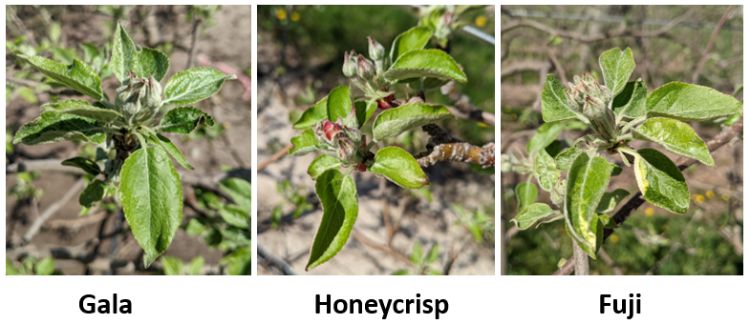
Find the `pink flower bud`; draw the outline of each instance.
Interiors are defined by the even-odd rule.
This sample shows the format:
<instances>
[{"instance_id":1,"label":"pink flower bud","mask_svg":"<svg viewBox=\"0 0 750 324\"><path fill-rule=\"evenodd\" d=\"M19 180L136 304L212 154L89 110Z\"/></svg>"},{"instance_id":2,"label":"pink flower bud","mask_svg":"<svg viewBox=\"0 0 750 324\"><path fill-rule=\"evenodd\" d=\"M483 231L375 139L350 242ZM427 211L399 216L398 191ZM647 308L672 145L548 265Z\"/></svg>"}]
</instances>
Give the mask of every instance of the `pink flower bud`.
<instances>
[{"instance_id":1,"label":"pink flower bud","mask_svg":"<svg viewBox=\"0 0 750 324\"><path fill-rule=\"evenodd\" d=\"M341 126L337 124L327 120L322 121L322 129L325 137L328 141L332 141L336 134L340 133L342 129L341 130Z\"/></svg>"},{"instance_id":2,"label":"pink flower bud","mask_svg":"<svg viewBox=\"0 0 750 324\"><path fill-rule=\"evenodd\" d=\"M357 76L364 80L369 80L374 76L375 72L375 67L372 62L360 54L357 58Z\"/></svg>"},{"instance_id":3,"label":"pink flower bud","mask_svg":"<svg viewBox=\"0 0 750 324\"><path fill-rule=\"evenodd\" d=\"M394 102L395 98L396 97L392 94L377 100L378 106L381 110L383 110L391 108L398 106L398 104Z\"/></svg>"}]
</instances>

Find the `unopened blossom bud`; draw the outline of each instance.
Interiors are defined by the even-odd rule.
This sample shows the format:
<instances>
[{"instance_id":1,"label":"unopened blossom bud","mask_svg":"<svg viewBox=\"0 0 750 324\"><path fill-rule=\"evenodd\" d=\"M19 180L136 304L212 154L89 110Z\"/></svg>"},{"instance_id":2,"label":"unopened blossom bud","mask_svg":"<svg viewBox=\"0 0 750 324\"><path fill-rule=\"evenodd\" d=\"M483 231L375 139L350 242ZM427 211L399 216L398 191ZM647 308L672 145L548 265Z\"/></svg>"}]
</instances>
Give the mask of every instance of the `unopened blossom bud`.
<instances>
[{"instance_id":1,"label":"unopened blossom bud","mask_svg":"<svg viewBox=\"0 0 750 324\"><path fill-rule=\"evenodd\" d=\"M345 52L344 61L342 67L342 72L345 77L350 78L354 77L357 72L357 64L356 53L353 51L349 52Z\"/></svg>"},{"instance_id":2,"label":"unopened blossom bud","mask_svg":"<svg viewBox=\"0 0 750 324\"><path fill-rule=\"evenodd\" d=\"M318 137L319 138L328 142L328 143L332 143L336 137L336 135L342 132L342 127L338 124L327 120L323 120L315 129L315 132Z\"/></svg>"},{"instance_id":3,"label":"unopened blossom bud","mask_svg":"<svg viewBox=\"0 0 750 324\"><path fill-rule=\"evenodd\" d=\"M161 94L162 90L160 83L152 77L146 78L138 78L131 74L130 78L124 81L123 85L118 88L115 103L127 118L131 122L140 122L151 118L162 104Z\"/></svg>"},{"instance_id":4,"label":"unopened blossom bud","mask_svg":"<svg viewBox=\"0 0 750 324\"><path fill-rule=\"evenodd\" d=\"M336 137L335 142L339 159L345 161L352 161L356 154L356 146L352 139L347 136L343 134Z\"/></svg>"},{"instance_id":5,"label":"unopened blossom bud","mask_svg":"<svg viewBox=\"0 0 750 324\"><path fill-rule=\"evenodd\" d=\"M142 110L141 103L139 99L143 85L143 81L135 78L131 78L126 80L125 80L121 86L116 89L117 93L115 101L116 105L120 108L124 115L129 117L135 115Z\"/></svg>"},{"instance_id":6,"label":"unopened blossom bud","mask_svg":"<svg viewBox=\"0 0 750 324\"><path fill-rule=\"evenodd\" d=\"M358 55L357 60L357 76L363 80L369 80L374 76L375 72L375 68L373 63L362 55Z\"/></svg>"},{"instance_id":7,"label":"unopened blossom bud","mask_svg":"<svg viewBox=\"0 0 750 324\"><path fill-rule=\"evenodd\" d=\"M385 50L383 46L378 42L373 39L373 38L368 36L368 50L370 59L374 61L380 61L384 58L385 54Z\"/></svg>"},{"instance_id":8,"label":"unopened blossom bud","mask_svg":"<svg viewBox=\"0 0 750 324\"><path fill-rule=\"evenodd\" d=\"M160 84L157 80L150 76L147 80L144 87L146 89L144 96L140 98L142 105L151 111L158 109L161 105L162 100L161 95L162 89Z\"/></svg>"},{"instance_id":9,"label":"unopened blossom bud","mask_svg":"<svg viewBox=\"0 0 750 324\"><path fill-rule=\"evenodd\" d=\"M396 97L392 94L377 100L378 107L382 110L388 109L396 106L398 105L394 102L395 98Z\"/></svg>"},{"instance_id":10,"label":"unopened blossom bud","mask_svg":"<svg viewBox=\"0 0 750 324\"><path fill-rule=\"evenodd\" d=\"M571 108L580 113L588 119L595 132L604 140L610 141L615 139L617 130L616 126L616 122L614 114L609 106L612 100L612 95L610 90L605 86L599 83L595 77L587 73L584 77L574 76L574 83L570 84L567 93L568 101Z\"/></svg>"}]
</instances>

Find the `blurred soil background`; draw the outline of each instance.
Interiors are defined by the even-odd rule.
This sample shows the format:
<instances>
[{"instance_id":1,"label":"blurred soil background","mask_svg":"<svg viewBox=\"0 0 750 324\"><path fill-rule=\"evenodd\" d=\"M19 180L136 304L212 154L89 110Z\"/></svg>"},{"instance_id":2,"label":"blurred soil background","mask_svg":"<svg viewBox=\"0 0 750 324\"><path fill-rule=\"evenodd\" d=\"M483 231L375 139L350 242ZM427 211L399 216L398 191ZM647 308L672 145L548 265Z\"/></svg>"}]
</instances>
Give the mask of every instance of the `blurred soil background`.
<instances>
[{"instance_id":1,"label":"blurred soil background","mask_svg":"<svg viewBox=\"0 0 750 324\"><path fill-rule=\"evenodd\" d=\"M650 91L669 81L683 81L712 87L741 100L743 87L743 11L739 6L501 6L502 36L502 153L523 154L528 141L542 121L540 95L545 76L552 72L559 80L571 80L574 75L590 71L599 73L598 55L611 47L631 47L637 66L632 78L642 78ZM742 143L740 137L712 153L717 164L713 168L697 164L684 171L691 193L691 209L686 215L676 215L644 203L603 246L598 261L592 261L591 274L675 274L696 275L719 274L742 274L743 255L742 234L742 194L743 190ZM571 243L564 231L564 225L561 221L520 232L510 221L517 213L513 187L526 178L512 173L504 173L502 179L502 273L507 274L552 274L571 254ZM612 180L610 188L622 187L631 192L638 191L630 168ZM713 123L692 123L701 137L707 141L724 127ZM570 139L581 137L580 133L566 132L563 137Z\"/></svg>"},{"instance_id":2,"label":"blurred soil background","mask_svg":"<svg viewBox=\"0 0 750 324\"><path fill-rule=\"evenodd\" d=\"M494 274L494 171L457 163L442 163L425 170L432 184L422 190L404 190L371 174L358 173L355 178L359 195L359 216L350 240L338 255L323 265L306 273L304 267L322 214L314 189L314 183L305 171L315 155L285 156L283 151L297 132L291 127L302 112L336 86L346 81L341 72L344 51L353 50L367 54L367 36L371 36L388 48L396 35L417 24L417 8L402 6L259 6L258 51L258 189L259 274L348 274L371 275L404 274ZM494 46L462 31L457 31L451 41L450 52L465 69L469 82L459 89L481 110L494 114ZM444 124L458 138L480 145L494 141L494 126L457 118ZM492 35L494 14L491 6L478 11L470 25ZM424 143L425 133L414 131L399 137L396 143L411 152L424 151L414 143ZM439 93L427 93L428 100L453 104Z\"/></svg>"},{"instance_id":3,"label":"blurred soil background","mask_svg":"<svg viewBox=\"0 0 750 324\"><path fill-rule=\"evenodd\" d=\"M51 272L62 274L157 274L165 273L216 274L227 272L228 267L236 266L229 272L245 273L250 270L250 231L227 231L213 234L212 240L204 239L207 229L194 227L219 217L207 200L215 199L219 181L231 176L250 181L251 138L250 123L251 10L249 6L226 7L152 6L8 6L7 10L6 103L7 142L6 147L7 178L6 233L6 271L35 272ZM137 45L161 50L170 57L170 68L162 84L175 72L191 66L211 66L238 76L238 80L226 82L218 94L196 105L212 115L217 122L215 126L198 130L187 136L171 136L195 170L177 169L182 174L185 200L183 228L191 226L192 236L181 228L165 255L172 267L165 270L164 257L148 269L143 269L140 260L141 250L127 228L127 224L117 206L104 204L82 216L77 194L82 190L81 176L72 169L60 166L59 161L79 155L79 147L69 142L33 146L11 145L12 136L19 127L39 115L40 105L57 97L70 97L71 93L59 91L45 83L41 75L9 54L13 51L29 52L66 62L78 57L99 68L109 60L108 46L117 21L121 22ZM112 76L102 79L105 92L112 98L118 83ZM51 215L27 243L23 238L38 219ZM231 256L223 246L232 237L233 244L245 245L232 250L237 263L230 263Z\"/></svg>"}]
</instances>

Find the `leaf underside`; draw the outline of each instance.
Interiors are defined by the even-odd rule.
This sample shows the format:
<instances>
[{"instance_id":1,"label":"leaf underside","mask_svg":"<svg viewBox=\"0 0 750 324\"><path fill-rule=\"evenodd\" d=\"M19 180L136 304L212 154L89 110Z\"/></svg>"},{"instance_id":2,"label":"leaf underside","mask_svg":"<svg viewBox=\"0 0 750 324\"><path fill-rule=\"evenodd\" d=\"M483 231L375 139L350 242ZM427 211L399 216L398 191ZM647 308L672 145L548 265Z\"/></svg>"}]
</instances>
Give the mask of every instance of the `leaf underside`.
<instances>
[{"instance_id":1,"label":"leaf underside","mask_svg":"<svg viewBox=\"0 0 750 324\"><path fill-rule=\"evenodd\" d=\"M306 270L314 268L324 263L332 258L344 247L347 242L357 217L358 207L356 186L353 179L350 175L345 175L335 169L330 169L319 176L316 181L316 193L322 204L323 216L312 246Z\"/></svg>"}]
</instances>

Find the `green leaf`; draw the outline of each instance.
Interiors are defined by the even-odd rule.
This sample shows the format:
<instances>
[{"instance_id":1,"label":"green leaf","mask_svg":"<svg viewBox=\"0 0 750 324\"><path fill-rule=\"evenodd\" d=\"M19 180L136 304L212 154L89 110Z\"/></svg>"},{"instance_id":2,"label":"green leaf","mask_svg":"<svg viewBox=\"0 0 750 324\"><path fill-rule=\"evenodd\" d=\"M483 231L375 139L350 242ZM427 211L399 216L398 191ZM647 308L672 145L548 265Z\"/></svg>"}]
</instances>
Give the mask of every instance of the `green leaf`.
<instances>
[{"instance_id":1,"label":"green leaf","mask_svg":"<svg viewBox=\"0 0 750 324\"><path fill-rule=\"evenodd\" d=\"M158 145L166 152L182 167L189 170L193 170L193 167L186 159L180 150L172 143L170 139L162 135L158 134L156 136L152 136L149 138L151 142Z\"/></svg>"},{"instance_id":2,"label":"green leaf","mask_svg":"<svg viewBox=\"0 0 750 324\"><path fill-rule=\"evenodd\" d=\"M640 138L648 140L661 145L671 152L695 159L706 165L713 166L714 161L705 143L695 132L689 124L674 119L663 117L651 117L635 129L635 134Z\"/></svg>"},{"instance_id":3,"label":"green leaf","mask_svg":"<svg viewBox=\"0 0 750 324\"><path fill-rule=\"evenodd\" d=\"M237 205L223 205L219 211L219 213L222 218L226 223L239 228L246 229L250 228L250 210L241 207Z\"/></svg>"},{"instance_id":4,"label":"green leaf","mask_svg":"<svg viewBox=\"0 0 750 324\"><path fill-rule=\"evenodd\" d=\"M380 148L376 153L374 159L374 163L369 167L369 171L385 177L389 180L404 188L414 189L422 187L428 184L429 180L415 158L409 153L400 147L392 146Z\"/></svg>"},{"instance_id":5,"label":"green leaf","mask_svg":"<svg viewBox=\"0 0 750 324\"><path fill-rule=\"evenodd\" d=\"M102 181L98 179L94 179L88 184L79 197L79 203L84 207L88 208L92 207L95 202L101 201L104 195L106 184Z\"/></svg>"},{"instance_id":6,"label":"green leaf","mask_svg":"<svg viewBox=\"0 0 750 324\"><path fill-rule=\"evenodd\" d=\"M101 81L97 73L90 67L84 63L76 59L72 64L67 65L39 56L32 56L18 55L23 59L33 66L45 75L63 85L67 86L80 93L91 97L97 100L101 100L103 96Z\"/></svg>"},{"instance_id":7,"label":"green leaf","mask_svg":"<svg viewBox=\"0 0 750 324\"><path fill-rule=\"evenodd\" d=\"M597 213L602 214L607 214L613 211L620 202L621 201L630 194L627 190L619 188L613 191L604 193L596 209Z\"/></svg>"},{"instance_id":8,"label":"green leaf","mask_svg":"<svg viewBox=\"0 0 750 324\"><path fill-rule=\"evenodd\" d=\"M467 83L467 77L460 67L451 56L443 51L436 49L424 49L420 50L415 50L405 53L394 62L384 74L385 79L392 82L408 79L425 77L428 78L435 78L443 80L454 80L461 83Z\"/></svg>"},{"instance_id":9,"label":"green leaf","mask_svg":"<svg viewBox=\"0 0 750 324\"><path fill-rule=\"evenodd\" d=\"M639 189L646 201L656 206L675 213L682 214L688 211L690 200L690 195L684 177L677 166L666 156L654 149L645 148L638 151L634 163L634 172Z\"/></svg>"},{"instance_id":10,"label":"green leaf","mask_svg":"<svg viewBox=\"0 0 750 324\"><path fill-rule=\"evenodd\" d=\"M597 241L597 231L599 220L596 209L609 184L610 175L612 171L612 165L604 158L597 156L591 157L587 154L580 154L572 164L568 174L566 195L564 204L566 227L569 233L577 243L591 258L596 259Z\"/></svg>"},{"instance_id":11,"label":"green leaf","mask_svg":"<svg viewBox=\"0 0 750 324\"><path fill-rule=\"evenodd\" d=\"M335 122L342 120L347 116L352 109L352 102L350 96L350 91L349 87L345 85L342 85L335 88L329 93L327 103L327 112L328 120Z\"/></svg>"},{"instance_id":12,"label":"green leaf","mask_svg":"<svg viewBox=\"0 0 750 324\"><path fill-rule=\"evenodd\" d=\"M551 122L542 124L537 130L527 144L527 152L531 154L537 151L545 148L555 140L566 127L563 122Z\"/></svg>"},{"instance_id":13,"label":"green leaf","mask_svg":"<svg viewBox=\"0 0 750 324\"><path fill-rule=\"evenodd\" d=\"M53 258L49 257L45 257L45 258L36 263L34 267L34 271L36 275L53 275L55 271L55 262Z\"/></svg>"},{"instance_id":14,"label":"green leaf","mask_svg":"<svg viewBox=\"0 0 750 324\"><path fill-rule=\"evenodd\" d=\"M220 263L226 267L227 274L232 275L246 275L250 274L251 268L251 252L249 247L243 247L234 251L221 259Z\"/></svg>"},{"instance_id":15,"label":"green leaf","mask_svg":"<svg viewBox=\"0 0 750 324\"><path fill-rule=\"evenodd\" d=\"M614 111L619 115L621 115L631 119L634 119L645 115L647 111L646 101L647 95L647 90L645 85L641 79L637 81L628 82L620 93L613 100L612 106Z\"/></svg>"},{"instance_id":16,"label":"green leaf","mask_svg":"<svg viewBox=\"0 0 750 324\"><path fill-rule=\"evenodd\" d=\"M525 230L534 226L551 221L559 217L559 213L554 210L547 204L537 202L529 205L522 209L511 221L521 230Z\"/></svg>"},{"instance_id":17,"label":"green leaf","mask_svg":"<svg viewBox=\"0 0 750 324\"><path fill-rule=\"evenodd\" d=\"M742 103L733 97L708 87L698 85L679 82L670 82L654 90L647 98L647 108L650 116L664 116L684 120L708 120L740 113L742 109Z\"/></svg>"},{"instance_id":18,"label":"green leaf","mask_svg":"<svg viewBox=\"0 0 750 324\"><path fill-rule=\"evenodd\" d=\"M112 52L110 60L110 68L120 82L123 82L128 79L128 74L132 71L133 63L137 54L137 48L133 41L125 29L118 23L113 37L112 46Z\"/></svg>"},{"instance_id":19,"label":"green leaf","mask_svg":"<svg viewBox=\"0 0 750 324\"><path fill-rule=\"evenodd\" d=\"M245 209L249 213L251 206L251 183L241 178L235 177L231 177L221 180L219 184L219 188L225 193L238 205Z\"/></svg>"},{"instance_id":20,"label":"green leaf","mask_svg":"<svg viewBox=\"0 0 750 324\"><path fill-rule=\"evenodd\" d=\"M163 53L157 50L148 48L142 48L135 57L133 66L133 70L136 76L145 78L152 76L158 81L162 80L169 68L169 58Z\"/></svg>"},{"instance_id":21,"label":"green leaf","mask_svg":"<svg viewBox=\"0 0 750 324\"><path fill-rule=\"evenodd\" d=\"M55 102L51 102L43 105L42 107L43 111L64 114L73 115L95 120L106 123L122 118L122 115L118 112L112 109L102 108L94 106L87 102L88 101L73 99L68 99Z\"/></svg>"},{"instance_id":22,"label":"green leaf","mask_svg":"<svg viewBox=\"0 0 750 324\"><path fill-rule=\"evenodd\" d=\"M323 154L319 156L314 159L308 167L307 172L309 176L313 179L315 179L328 170L332 169L336 169L340 168L344 163L340 160L332 156Z\"/></svg>"},{"instance_id":23,"label":"green leaf","mask_svg":"<svg viewBox=\"0 0 750 324\"><path fill-rule=\"evenodd\" d=\"M175 276L183 274L182 270L183 266L183 262L179 258L170 256L166 256L162 258L161 262L163 269L165 275Z\"/></svg>"},{"instance_id":24,"label":"green leaf","mask_svg":"<svg viewBox=\"0 0 750 324\"><path fill-rule=\"evenodd\" d=\"M144 266L148 267L153 261L169 247L182 220L183 212L182 208L183 204L182 187L180 177L165 151L156 145L155 147L141 148L132 153L125 161L122 167L120 177L120 198L127 221L136 240L144 251Z\"/></svg>"},{"instance_id":25,"label":"green leaf","mask_svg":"<svg viewBox=\"0 0 750 324\"><path fill-rule=\"evenodd\" d=\"M521 210L525 207L537 201L538 191L537 186L530 182L521 182L516 186L515 191L516 196L518 201L518 209Z\"/></svg>"},{"instance_id":26,"label":"green leaf","mask_svg":"<svg viewBox=\"0 0 750 324\"><path fill-rule=\"evenodd\" d=\"M354 104L357 121L358 124L358 128L362 128L368 120L369 121L373 114L378 110L378 106L375 100L371 100L369 101L358 101Z\"/></svg>"},{"instance_id":27,"label":"green leaf","mask_svg":"<svg viewBox=\"0 0 750 324\"><path fill-rule=\"evenodd\" d=\"M321 202L323 210L323 216L312 246L306 270L312 269L326 262L336 255L344 246L348 240L358 214L358 207L356 186L353 179L350 175L344 175L336 169L331 169L320 175L316 180L316 193Z\"/></svg>"},{"instance_id":28,"label":"green leaf","mask_svg":"<svg viewBox=\"0 0 750 324\"><path fill-rule=\"evenodd\" d=\"M173 75L166 85L164 91L164 99L163 104L184 105L188 105L208 98L220 90L225 80L233 79L233 76L228 76L216 69L207 67L196 67L181 71Z\"/></svg>"},{"instance_id":29,"label":"green leaf","mask_svg":"<svg viewBox=\"0 0 750 324\"><path fill-rule=\"evenodd\" d=\"M568 171L570 166L582 151L574 147L569 147L560 152L555 158L555 163L558 170L564 171Z\"/></svg>"},{"instance_id":30,"label":"green leaf","mask_svg":"<svg viewBox=\"0 0 750 324\"><path fill-rule=\"evenodd\" d=\"M629 47L624 50L620 50L619 48L613 48L602 53L599 58L599 62L604 80L605 85L609 88L613 95L617 95L622 91L629 79L636 66L631 49Z\"/></svg>"},{"instance_id":31,"label":"green leaf","mask_svg":"<svg viewBox=\"0 0 750 324\"><path fill-rule=\"evenodd\" d=\"M205 264L205 259L201 256L199 256L192 259L187 270L187 274L190 275L200 275L203 273L203 269Z\"/></svg>"},{"instance_id":32,"label":"green leaf","mask_svg":"<svg viewBox=\"0 0 750 324\"><path fill-rule=\"evenodd\" d=\"M411 28L397 36L393 41L390 52L391 61L394 62L404 54L411 51L423 49L427 44L432 36L432 29L424 26L417 26Z\"/></svg>"},{"instance_id":33,"label":"green leaf","mask_svg":"<svg viewBox=\"0 0 750 324\"><path fill-rule=\"evenodd\" d=\"M317 102L314 106L307 109L300 117L293 126L296 129L302 129L309 128L328 118L327 102L328 98L327 96Z\"/></svg>"},{"instance_id":34,"label":"green leaf","mask_svg":"<svg viewBox=\"0 0 750 324\"><path fill-rule=\"evenodd\" d=\"M102 126L93 120L72 115L56 113L57 112L43 112L40 116L20 128L16 133L13 143L22 143L28 145L56 142L64 140L92 141L91 136L101 133L103 130Z\"/></svg>"},{"instance_id":35,"label":"green leaf","mask_svg":"<svg viewBox=\"0 0 750 324\"><path fill-rule=\"evenodd\" d=\"M317 137L312 129L307 129L290 140L293 145L289 152L290 155L300 155L308 153L314 151L318 147L320 143Z\"/></svg>"},{"instance_id":36,"label":"green leaf","mask_svg":"<svg viewBox=\"0 0 750 324\"><path fill-rule=\"evenodd\" d=\"M430 105L422 103L411 103L383 111L377 116L373 126L373 135L376 142L386 138L395 136L410 129L439 121L452 116L448 109L440 105Z\"/></svg>"},{"instance_id":37,"label":"green leaf","mask_svg":"<svg viewBox=\"0 0 750 324\"><path fill-rule=\"evenodd\" d=\"M565 87L555 78L553 74L548 74L541 95L542 116L545 123L576 118L577 116L568 105Z\"/></svg>"},{"instance_id":38,"label":"green leaf","mask_svg":"<svg viewBox=\"0 0 750 324\"><path fill-rule=\"evenodd\" d=\"M96 176L102 172L99 166L96 162L86 158L82 157L73 157L75 158L66 159L60 163L65 166L77 167L81 169L91 175Z\"/></svg>"},{"instance_id":39,"label":"green leaf","mask_svg":"<svg viewBox=\"0 0 750 324\"><path fill-rule=\"evenodd\" d=\"M165 132L188 134L201 125L209 126L213 126L215 122L213 118L208 114L195 108L189 107L180 107L169 110L160 121L159 130Z\"/></svg>"},{"instance_id":40,"label":"green leaf","mask_svg":"<svg viewBox=\"0 0 750 324\"><path fill-rule=\"evenodd\" d=\"M558 170L554 159L544 150L541 150L536 152L534 156L533 173L540 187L547 191L552 190L560 175L560 171Z\"/></svg>"}]
</instances>

